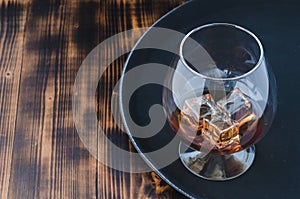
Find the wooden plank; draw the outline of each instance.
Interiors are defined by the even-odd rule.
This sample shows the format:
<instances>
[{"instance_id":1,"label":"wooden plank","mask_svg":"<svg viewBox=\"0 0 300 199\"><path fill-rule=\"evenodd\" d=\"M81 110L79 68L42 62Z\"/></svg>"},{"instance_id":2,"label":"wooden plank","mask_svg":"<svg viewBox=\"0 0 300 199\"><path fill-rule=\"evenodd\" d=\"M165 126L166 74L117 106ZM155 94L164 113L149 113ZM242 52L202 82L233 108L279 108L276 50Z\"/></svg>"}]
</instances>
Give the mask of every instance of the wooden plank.
<instances>
[{"instance_id":1,"label":"wooden plank","mask_svg":"<svg viewBox=\"0 0 300 199\"><path fill-rule=\"evenodd\" d=\"M9 181L11 173L11 164L13 155L12 151L14 146L15 126L17 115L17 104L18 100L21 70L23 66L23 54L24 50L23 46L24 40L24 32L27 10L26 11L27 6L16 1L12 2L4 2L0 2L0 13L1 17L0 24L0 198L8 198Z\"/></svg>"},{"instance_id":2,"label":"wooden plank","mask_svg":"<svg viewBox=\"0 0 300 199\"><path fill-rule=\"evenodd\" d=\"M26 3L3 1L1 9L0 44L1 48L0 79L0 198L7 198L138 198L181 198L182 196L171 189L153 173L133 174L116 171L100 163L90 154L81 141L74 126L72 111L72 92L74 80L81 63L91 50L101 42L110 36L129 29L140 27L148 27L166 12L183 2L178 0L112 0L105 0L57 1L53 0L45 1L34 0ZM98 101L99 121L103 126L109 137L114 137L117 145L134 151L127 137L112 119L110 103L113 87L120 77L126 57L121 57L108 68L99 85ZM113 46L107 50L107 55L115 50ZM107 148L105 156L110 157L111 153ZM136 41L140 35L136 35L130 42Z\"/></svg>"},{"instance_id":3,"label":"wooden plank","mask_svg":"<svg viewBox=\"0 0 300 199\"><path fill-rule=\"evenodd\" d=\"M30 5L25 34L24 55L20 89L14 146L13 153L12 170L8 195L8 198L93 198L89 196L95 195L94 187L95 169L95 160L89 155L81 144L79 139L73 127L71 103L71 98L72 84L75 77L77 66L71 60L75 57L69 57L68 42L71 37L69 34L73 27L69 24L70 14L69 10L72 6L72 2L48 2L34 1Z\"/></svg>"}]
</instances>

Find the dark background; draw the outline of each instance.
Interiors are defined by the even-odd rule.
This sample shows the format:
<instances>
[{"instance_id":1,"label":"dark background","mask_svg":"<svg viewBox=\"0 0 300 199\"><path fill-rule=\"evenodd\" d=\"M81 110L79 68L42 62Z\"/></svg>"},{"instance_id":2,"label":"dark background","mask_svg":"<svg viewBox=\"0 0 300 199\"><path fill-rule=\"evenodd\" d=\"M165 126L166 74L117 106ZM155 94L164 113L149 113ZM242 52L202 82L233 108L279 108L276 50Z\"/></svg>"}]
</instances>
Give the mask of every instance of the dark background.
<instances>
[{"instance_id":1,"label":"dark background","mask_svg":"<svg viewBox=\"0 0 300 199\"><path fill-rule=\"evenodd\" d=\"M192 1L175 10L158 22L155 26L169 28L185 33L201 25L216 22L224 22L237 24L254 32L262 42L265 50L265 56L276 77L277 82L278 106L274 122L269 132L256 146L256 155L254 163L248 172L233 180L224 182L213 182L197 178L186 171L179 160L167 167L158 171L163 178L170 180L174 187L185 191L188 195L199 198L296 198L300 191L299 152L298 137L299 139L298 114L300 109L298 101L300 84L298 75L300 71L298 65L298 58L300 54L300 16L299 12L300 4L296 1L257 1ZM159 102L161 90L152 85L152 89L145 89L139 92L139 106L131 107L131 111L139 123L147 122L147 118L143 117L147 112L149 105L152 101L147 98L144 102L142 96L153 95ZM167 144L172 137L172 130L168 127L164 127L159 136L146 140L133 138L140 151L151 151L163 144ZM165 63L167 55L151 51L143 52L139 50L130 57L130 62L125 70L129 70L144 62L154 62ZM159 157L146 156L154 166L159 164ZM143 75L148 76L144 74L139 78L143 79ZM143 40L140 45L143 46ZM147 40L147 35L144 39Z\"/></svg>"}]
</instances>

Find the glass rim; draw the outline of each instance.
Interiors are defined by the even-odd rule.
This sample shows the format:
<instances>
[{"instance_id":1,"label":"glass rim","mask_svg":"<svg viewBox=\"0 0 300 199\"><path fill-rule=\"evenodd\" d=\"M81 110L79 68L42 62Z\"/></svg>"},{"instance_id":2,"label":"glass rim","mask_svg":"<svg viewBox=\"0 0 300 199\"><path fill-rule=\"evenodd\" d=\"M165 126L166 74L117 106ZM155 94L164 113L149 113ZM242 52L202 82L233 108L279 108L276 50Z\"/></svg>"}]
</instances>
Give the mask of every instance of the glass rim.
<instances>
[{"instance_id":1,"label":"glass rim","mask_svg":"<svg viewBox=\"0 0 300 199\"><path fill-rule=\"evenodd\" d=\"M203 78L208 80L223 81L227 81L238 80L250 75L251 74L260 67L264 59L264 52L263 47L261 42L255 34L248 30L238 25L229 23L211 23L209 24L203 25L195 28L188 33L182 40L180 44L179 54L181 62L193 73ZM208 76L196 71L190 67L188 63L185 60L183 53L183 48L184 44L189 37L194 33L208 27L212 27L215 26L228 26L242 31L252 37L256 42L259 48L259 58L258 60L251 70L241 75L234 77L222 78L212 77Z\"/></svg>"}]
</instances>

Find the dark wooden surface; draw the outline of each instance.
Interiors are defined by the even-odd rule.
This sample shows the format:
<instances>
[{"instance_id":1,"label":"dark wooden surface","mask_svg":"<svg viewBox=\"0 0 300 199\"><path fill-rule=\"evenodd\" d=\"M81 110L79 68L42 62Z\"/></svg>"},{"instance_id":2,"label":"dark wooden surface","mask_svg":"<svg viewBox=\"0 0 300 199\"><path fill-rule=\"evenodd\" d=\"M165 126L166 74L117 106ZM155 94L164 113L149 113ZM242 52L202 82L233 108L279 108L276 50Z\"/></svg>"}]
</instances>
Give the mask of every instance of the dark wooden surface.
<instances>
[{"instance_id":1,"label":"dark wooden surface","mask_svg":"<svg viewBox=\"0 0 300 199\"><path fill-rule=\"evenodd\" d=\"M129 29L141 27L148 27L168 11L181 4L184 0L46 0L0 0L0 199L39 198L47 199L88 198L185 198L163 182L153 173L133 174L116 171L100 163L90 154L81 141L74 126L72 111L72 89L77 72L83 60L93 48L110 36ZM117 126L110 117L103 117L109 113L111 89L118 80L125 62L126 56L120 59L110 66L102 84L106 89L98 93L99 99L98 107L103 110L99 116L99 122L105 125L107 133L117 137L120 145L128 145L129 141L127 137ZM110 156L109 149L105 155ZM138 35L133 40L139 39Z\"/></svg>"}]
</instances>

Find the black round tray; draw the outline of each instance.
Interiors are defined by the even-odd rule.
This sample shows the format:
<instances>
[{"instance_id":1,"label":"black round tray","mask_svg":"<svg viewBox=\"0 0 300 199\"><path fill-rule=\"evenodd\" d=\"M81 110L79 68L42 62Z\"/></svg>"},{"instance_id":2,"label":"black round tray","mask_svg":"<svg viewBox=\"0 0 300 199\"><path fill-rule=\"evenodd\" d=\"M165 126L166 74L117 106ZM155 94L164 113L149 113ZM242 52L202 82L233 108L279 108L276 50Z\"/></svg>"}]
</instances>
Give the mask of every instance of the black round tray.
<instances>
[{"instance_id":1,"label":"black round tray","mask_svg":"<svg viewBox=\"0 0 300 199\"><path fill-rule=\"evenodd\" d=\"M288 1L226 0L219 1L209 0L194 0L186 3L168 13L150 28L161 27L172 29L186 34L195 27L214 22L223 22L237 24L250 30L258 36L264 45L265 55L277 79L278 93L278 107L275 120L270 131L256 146L256 157L253 165L245 174L233 180L222 182L215 182L202 179L193 175L177 160L163 169L157 169L156 166L159 162L159 158L142 155L146 162L166 181L173 187L188 197L197 198L297 198L300 194L300 160L299 156L300 148L300 126L298 122L300 110L300 65L298 61L300 56L300 1ZM150 106L157 103L162 103L162 87L154 84L149 84L138 89L132 97L128 112L133 120L140 125L145 125L149 123L149 118L148 114ZM158 134L150 138L143 139L133 137L134 128L127 122L128 118L123 114L123 118L127 132L137 150L142 153L156 150L168 143L175 136L167 123ZM143 64L152 63L169 64L175 58L173 54L152 49L144 49L142 50L134 50L129 56L124 72L125 73ZM127 108L122 99L126 92L126 85L121 85L120 91L121 101L121 107ZM150 73L140 74L137 79L149 78ZM143 45L143 40L147 38L148 30L136 46ZM178 46L180 41L173 41ZM175 146L173 151L179 150Z\"/></svg>"}]
</instances>

